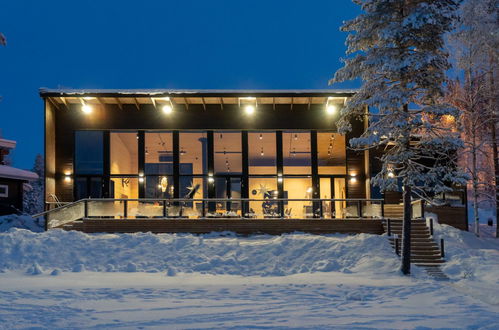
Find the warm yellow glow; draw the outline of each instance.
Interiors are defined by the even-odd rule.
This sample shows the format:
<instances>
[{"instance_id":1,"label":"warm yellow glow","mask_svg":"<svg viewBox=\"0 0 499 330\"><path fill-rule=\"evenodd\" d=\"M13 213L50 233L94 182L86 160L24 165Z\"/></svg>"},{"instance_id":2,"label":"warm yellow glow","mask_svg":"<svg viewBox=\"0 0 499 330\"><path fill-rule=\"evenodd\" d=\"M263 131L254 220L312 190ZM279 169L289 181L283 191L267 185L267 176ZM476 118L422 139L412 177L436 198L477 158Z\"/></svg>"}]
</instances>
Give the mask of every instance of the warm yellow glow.
<instances>
[{"instance_id":1,"label":"warm yellow glow","mask_svg":"<svg viewBox=\"0 0 499 330\"><path fill-rule=\"evenodd\" d=\"M357 178L356 177L352 177L351 179L350 177L350 182L352 183L356 183L357 182Z\"/></svg>"},{"instance_id":2,"label":"warm yellow glow","mask_svg":"<svg viewBox=\"0 0 499 330\"><path fill-rule=\"evenodd\" d=\"M83 104L81 108L82 112L84 112L86 114L90 114L92 111L93 110L91 106L87 104Z\"/></svg>"},{"instance_id":3,"label":"warm yellow glow","mask_svg":"<svg viewBox=\"0 0 499 330\"><path fill-rule=\"evenodd\" d=\"M164 105L162 108L163 113L168 114L172 113L173 109L171 105Z\"/></svg>"},{"instance_id":4,"label":"warm yellow glow","mask_svg":"<svg viewBox=\"0 0 499 330\"><path fill-rule=\"evenodd\" d=\"M144 178L143 177L139 177L139 183L143 183L144 182Z\"/></svg>"},{"instance_id":5,"label":"warm yellow glow","mask_svg":"<svg viewBox=\"0 0 499 330\"><path fill-rule=\"evenodd\" d=\"M310 187L308 188L307 188L306 192L308 193L312 193L313 189L314 188Z\"/></svg>"},{"instance_id":6,"label":"warm yellow glow","mask_svg":"<svg viewBox=\"0 0 499 330\"><path fill-rule=\"evenodd\" d=\"M83 97L84 100L91 100L95 99L95 97Z\"/></svg>"},{"instance_id":7,"label":"warm yellow glow","mask_svg":"<svg viewBox=\"0 0 499 330\"><path fill-rule=\"evenodd\" d=\"M388 177L393 178L395 176L393 172L394 171L389 171L388 173Z\"/></svg>"},{"instance_id":8,"label":"warm yellow glow","mask_svg":"<svg viewBox=\"0 0 499 330\"><path fill-rule=\"evenodd\" d=\"M245 110L246 114L250 115L254 113L255 111L255 107L252 105L247 105L246 107L245 105Z\"/></svg>"},{"instance_id":9,"label":"warm yellow glow","mask_svg":"<svg viewBox=\"0 0 499 330\"><path fill-rule=\"evenodd\" d=\"M330 115L335 113L337 109L338 108L334 105L328 105L326 108L326 110L327 114L331 114Z\"/></svg>"},{"instance_id":10,"label":"warm yellow glow","mask_svg":"<svg viewBox=\"0 0 499 330\"><path fill-rule=\"evenodd\" d=\"M68 183L71 182L71 176L67 175L66 175L64 179L64 181Z\"/></svg>"}]
</instances>

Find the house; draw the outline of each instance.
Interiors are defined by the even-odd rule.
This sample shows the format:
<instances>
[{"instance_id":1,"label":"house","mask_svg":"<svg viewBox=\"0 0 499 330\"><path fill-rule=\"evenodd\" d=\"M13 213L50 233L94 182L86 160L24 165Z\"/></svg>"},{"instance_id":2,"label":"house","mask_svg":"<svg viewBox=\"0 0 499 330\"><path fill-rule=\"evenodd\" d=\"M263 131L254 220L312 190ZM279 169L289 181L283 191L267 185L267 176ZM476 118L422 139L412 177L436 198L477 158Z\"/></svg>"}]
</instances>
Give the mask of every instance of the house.
<instances>
[{"instance_id":1,"label":"house","mask_svg":"<svg viewBox=\"0 0 499 330\"><path fill-rule=\"evenodd\" d=\"M372 162L368 151L355 151L347 148L347 139L361 133L367 124L367 117L352 122L353 131L346 136L339 134L335 125L341 108L355 90L75 90L41 89L40 94L45 104L45 134L46 202L51 206L54 198L67 205L46 212L48 228L63 227L88 231L109 231L204 232L218 230L277 233L297 230L315 232L382 232L381 219L385 217L385 211L397 214L402 211L397 203L385 205L384 196L371 188ZM415 203L415 212L421 213L420 204Z\"/></svg>"},{"instance_id":2,"label":"house","mask_svg":"<svg viewBox=\"0 0 499 330\"><path fill-rule=\"evenodd\" d=\"M38 179L38 175L32 172L12 167L7 165L6 156L17 146L15 141L0 138L0 215L3 215L22 212L23 208L23 197L25 185L27 183Z\"/></svg>"}]
</instances>

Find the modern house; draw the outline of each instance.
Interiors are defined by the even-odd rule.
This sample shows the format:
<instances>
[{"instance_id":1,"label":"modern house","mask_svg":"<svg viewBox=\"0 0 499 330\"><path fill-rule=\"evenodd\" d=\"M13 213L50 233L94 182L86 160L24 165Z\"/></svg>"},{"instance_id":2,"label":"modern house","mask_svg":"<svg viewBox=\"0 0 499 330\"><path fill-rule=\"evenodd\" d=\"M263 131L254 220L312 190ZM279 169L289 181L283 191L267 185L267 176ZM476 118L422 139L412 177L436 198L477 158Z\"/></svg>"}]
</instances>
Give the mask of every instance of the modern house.
<instances>
[{"instance_id":1,"label":"modern house","mask_svg":"<svg viewBox=\"0 0 499 330\"><path fill-rule=\"evenodd\" d=\"M46 201L48 206L65 202L64 206L46 212L47 228L62 227L87 231L109 231L202 232L218 230L276 233L290 231L331 232L382 232L381 219L388 216L397 217L401 211L399 206L400 194L391 194L389 200L370 186L370 179L376 166L368 151L355 151L346 147L348 139L361 133L367 125L367 116L352 122L353 131L346 136L339 134L335 125L341 108L355 90L61 90L41 89L40 94L45 104L45 135ZM422 216L422 203L414 203L414 216Z\"/></svg>"},{"instance_id":2,"label":"modern house","mask_svg":"<svg viewBox=\"0 0 499 330\"><path fill-rule=\"evenodd\" d=\"M0 138L0 215L19 213L23 212L23 198L25 187L28 182L38 180L38 175L30 171L20 169L7 165L6 158L9 154L16 146L16 141L9 140Z\"/></svg>"}]
</instances>

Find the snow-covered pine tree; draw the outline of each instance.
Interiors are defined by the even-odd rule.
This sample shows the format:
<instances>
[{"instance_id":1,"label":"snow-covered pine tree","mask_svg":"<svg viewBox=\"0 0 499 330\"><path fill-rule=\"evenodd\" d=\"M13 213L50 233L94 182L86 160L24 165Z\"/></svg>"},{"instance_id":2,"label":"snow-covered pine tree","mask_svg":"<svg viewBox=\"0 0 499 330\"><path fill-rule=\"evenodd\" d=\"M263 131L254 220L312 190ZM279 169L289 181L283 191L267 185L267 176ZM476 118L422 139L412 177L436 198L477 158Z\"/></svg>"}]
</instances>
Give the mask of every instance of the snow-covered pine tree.
<instances>
[{"instance_id":1,"label":"snow-covered pine tree","mask_svg":"<svg viewBox=\"0 0 499 330\"><path fill-rule=\"evenodd\" d=\"M338 125L340 132L345 133L351 129L350 119L364 117L366 106L370 111L370 124L362 136L350 140L350 147L360 149L388 147L381 157L382 169L371 181L383 191L397 189L398 183L402 183L404 206L401 271L405 274L410 274L410 255L411 195L427 198L443 192L450 191L453 184L465 184L465 176L457 169L454 155L456 150L462 146L459 136L440 124L444 116L458 116L457 109L437 101L442 97L442 85L445 79L445 72L449 67L446 54L443 50L445 33L450 30L458 0L352 0L362 7L363 13L343 25L342 30L350 33L347 40L349 58L344 59L344 67L337 71L331 83L361 78L362 87L346 104L342 110Z\"/></svg>"},{"instance_id":2,"label":"snow-covered pine tree","mask_svg":"<svg viewBox=\"0 0 499 330\"><path fill-rule=\"evenodd\" d=\"M31 183L31 189L24 194L23 204L23 208L24 212L31 215L38 213L43 212L44 206L44 157L38 154L35 159L34 165L32 171L38 174L39 178L37 181Z\"/></svg>"}]
</instances>

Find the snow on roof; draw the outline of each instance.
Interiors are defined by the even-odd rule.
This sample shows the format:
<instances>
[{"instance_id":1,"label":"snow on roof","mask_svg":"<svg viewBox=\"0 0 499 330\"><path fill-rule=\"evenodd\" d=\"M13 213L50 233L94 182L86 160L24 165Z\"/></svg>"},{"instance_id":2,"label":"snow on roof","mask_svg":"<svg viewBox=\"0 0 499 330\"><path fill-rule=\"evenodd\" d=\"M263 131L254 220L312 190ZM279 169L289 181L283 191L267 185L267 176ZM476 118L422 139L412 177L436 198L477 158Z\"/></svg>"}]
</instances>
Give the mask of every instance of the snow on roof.
<instances>
[{"instance_id":1,"label":"snow on roof","mask_svg":"<svg viewBox=\"0 0 499 330\"><path fill-rule=\"evenodd\" d=\"M38 179L39 178L37 174L33 172L19 169L12 167L4 165L0 165L0 178L16 179L18 180L33 181Z\"/></svg>"},{"instance_id":2,"label":"snow on roof","mask_svg":"<svg viewBox=\"0 0 499 330\"><path fill-rule=\"evenodd\" d=\"M16 141L4 139L0 139L0 147L6 148L9 149L14 149L16 146Z\"/></svg>"},{"instance_id":3,"label":"snow on roof","mask_svg":"<svg viewBox=\"0 0 499 330\"><path fill-rule=\"evenodd\" d=\"M286 94L354 94L359 90L355 89L286 89L282 90L278 89L205 89L58 89L40 88L39 92L41 96L60 95L74 96L79 95L93 95L97 94L116 95L121 95L125 96L130 95L142 95L149 96L171 94L204 94L202 95L211 94L271 94L273 95Z\"/></svg>"}]
</instances>

